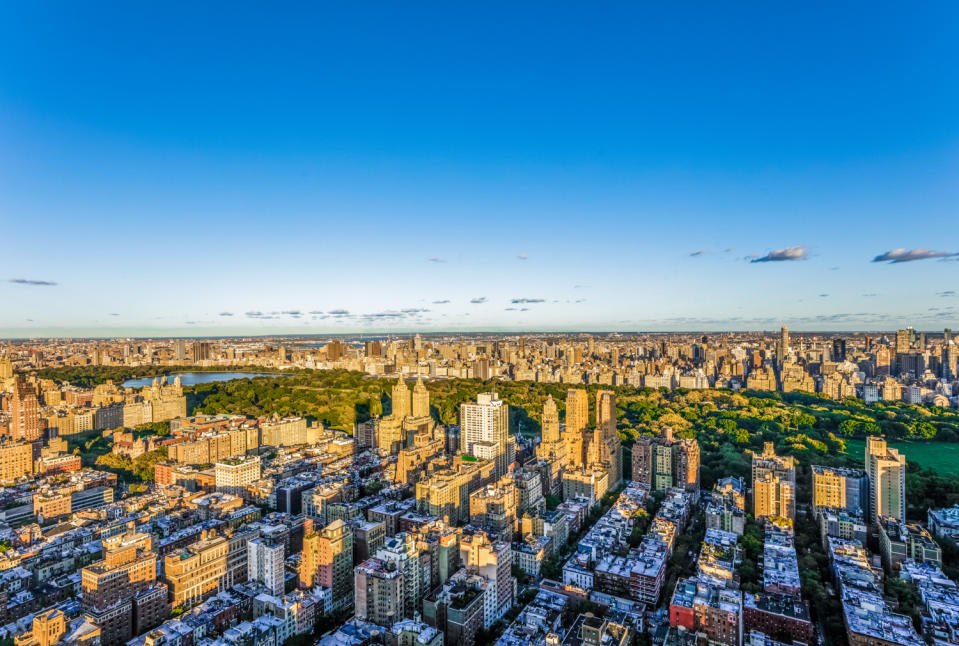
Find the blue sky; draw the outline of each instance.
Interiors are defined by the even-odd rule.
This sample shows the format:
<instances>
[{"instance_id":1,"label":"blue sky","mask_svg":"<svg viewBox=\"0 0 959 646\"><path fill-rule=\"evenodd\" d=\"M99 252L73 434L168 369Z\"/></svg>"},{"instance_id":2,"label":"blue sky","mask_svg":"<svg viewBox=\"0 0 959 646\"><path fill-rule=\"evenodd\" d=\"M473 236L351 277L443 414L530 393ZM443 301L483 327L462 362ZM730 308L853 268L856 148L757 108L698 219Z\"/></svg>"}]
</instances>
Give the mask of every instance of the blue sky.
<instances>
[{"instance_id":1,"label":"blue sky","mask_svg":"<svg viewBox=\"0 0 959 646\"><path fill-rule=\"evenodd\" d=\"M769 329L785 322L798 329L959 328L959 261L946 255L892 263L872 260L894 249L959 253L959 4L925 3L921 12L894 3L812 3L790 7L765 3L590 3L307 3L277 7L264 3L48 3L0 4L0 334L202 334L490 329L661 330Z\"/></svg>"}]
</instances>

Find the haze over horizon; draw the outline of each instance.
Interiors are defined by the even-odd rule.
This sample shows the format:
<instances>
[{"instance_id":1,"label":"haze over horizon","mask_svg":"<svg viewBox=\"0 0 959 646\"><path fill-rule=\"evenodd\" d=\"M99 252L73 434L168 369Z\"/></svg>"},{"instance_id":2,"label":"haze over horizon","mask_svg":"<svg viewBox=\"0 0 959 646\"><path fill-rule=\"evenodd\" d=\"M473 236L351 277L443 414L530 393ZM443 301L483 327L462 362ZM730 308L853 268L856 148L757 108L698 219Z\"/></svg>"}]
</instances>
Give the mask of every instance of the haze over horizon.
<instances>
[{"instance_id":1,"label":"haze over horizon","mask_svg":"<svg viewBox=\"0 0 959 646\"><path fill-rule=\"evenodd\" d=\"M915 9L854 4L798 6L789 14L762 2L720 7L606 7L601 13L576 5L452 7L438 4L276 8L239 4L227 12L189 5L59 4L0 5L0 262L0 336L190 336L458 331L674 331L773 330L784 324L801 331L893 330L908 325L930 332L959 326L959 91L954 72L959 5L942 1Z\"/></svg>"}]
</instances>

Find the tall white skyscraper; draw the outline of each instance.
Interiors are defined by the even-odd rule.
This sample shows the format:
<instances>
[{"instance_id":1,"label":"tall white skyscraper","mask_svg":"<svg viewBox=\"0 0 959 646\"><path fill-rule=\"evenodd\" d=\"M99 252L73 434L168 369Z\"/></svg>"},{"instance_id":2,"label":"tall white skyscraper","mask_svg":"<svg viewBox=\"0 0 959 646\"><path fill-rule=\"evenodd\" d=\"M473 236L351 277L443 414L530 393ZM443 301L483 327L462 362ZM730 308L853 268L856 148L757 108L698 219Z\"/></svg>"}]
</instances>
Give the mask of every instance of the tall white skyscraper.
<instances>
[{"instance_id":1,"label":"tall white skyscraper","mask_svg":"<svg viewBox=\"0 0 959 646\"><path fill-rule=\"evenodd\" d=\"M186 341L183 339L178 339L174 341L174 360L178 361L182 361L186 359Z\"/></svg>"},{"instance_id":2,"label":"tall white skyscraper","mask_svg":"<svg viewBox=\"0 0 959 646\"><path fill-rule=\"evenodd\" d=\"M284 594L284 580L285 576L284 563L284 545L280 543L274 543L259 537L248 542L248 580L259 582L268 588L272 594L278 596Z\"/></svg>"},{"instance_id":3,"label":"tall white skyscraper","mask_svg":"<svg viewBox=\"0 0 959 646\"><path fill-rule=\"evenodd\" d=\"M482 459L495 459L495 477L498 479L507 473L509 462L509 425L507 404L499 399L496 392L478 393L476 403L462 403L460 411L460 433L461 451Z\"/></svg>"},{"instance_id":4,"label":"tall white skyscraper","mask_svg":"<svg viewBox=\"0 0 959 646\"><path fill-rule=\"evenodd\" d=\"M865 466L869 477L870 499L869 520L876 524L881 517L890 517L905 522L905 484L906 464L905 457L896 450L888 448L885 439L878 437L867 437L865 452Z\"/></svg>"}]
</instances>

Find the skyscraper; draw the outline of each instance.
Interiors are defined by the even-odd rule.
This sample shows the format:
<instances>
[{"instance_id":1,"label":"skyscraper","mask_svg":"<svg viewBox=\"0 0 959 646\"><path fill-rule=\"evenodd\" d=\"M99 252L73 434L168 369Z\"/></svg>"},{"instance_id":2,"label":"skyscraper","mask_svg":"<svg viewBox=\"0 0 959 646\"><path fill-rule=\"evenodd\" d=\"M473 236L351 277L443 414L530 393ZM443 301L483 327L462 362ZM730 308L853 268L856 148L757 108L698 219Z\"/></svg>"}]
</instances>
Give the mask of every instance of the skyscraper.
<instances>
[{"instance_id":1,"label":"skyscraper","mask_svg":"<svg viewBox=\"0 0 959 646\"><path fill-rule=\"evenodd\" d=\"M22 439L31 442L41 439L43 434L43 428L39 410L39 404L38 399L34 391L21 377L17 377L14 382L10 409L11 417L10 427L12 436L16 439Z\"/></svg>"},{"instance_id":2,"label":"skyscraper","mask_svg":"<svg viewBox=\"0 0 959 646\"><path fill-rule=\"evenodd\" d=\"M570 389L567 394L566 403L566 412L565 427L567 432L572 432L577 431L581 432L587 429L589 420L588 407L589 407L587 391L580 389Z\"/></svg>"},{"instance_id":3,"label":"skyscraper","mask_svg":"<svg viewBox=\"0 0 959 646\"><path fill-rule=\"evenodd\" d=\"M429 392L425 386L420 375L417 380L412 392L412 416L415 418L424 418L430 416L430 397Z\"/></svg>"},{"instance_id":4,"label":"skyscraper","mask_svg":"<svg viewBox=\"0 0 959 646\"><path fill-rule=\"evenodd\" d=\"M473 377L481 381L485 381L489 380L491 376L490 372L489 359L483 355L475 359L473 363Z\"/></svg>"},{"instance_id":5,"label":"skyscraper","mask_svg":"<svg viewBox=\"0 0 959 646\"><path fill-rule=\"evenodd\" d=\"M194 363L211 359L211 343L206 341L195 341L192 345L193 359Z\"/></svg>"},{"instance_id":6,"label":"skyscraper","mask_svg":"<svg viewBox=\"0 0 959 646\"><path fill-rule=\"evenodd\" d=\"M910 343L911 337L909 328L896 331L895 346L895 350L896 354L908 353L910 347Z\"/></svg>"},{"instance_id":7,"label":"skyscraper","mask_svg":"<svg viewBox=\"0 0 959 646\"><path fill-rule=\"evenodd\" d=\"M376 551L375 557L394 569L403 574L404 593L401 598L403 602L398 608L401 616L411 618L420 608L420 602L425 593L424 578L421 565L420 554L417 548L415 535L408 532L399 532L394 536L386 538L383 545Z\"/></svg>"},{"instance_id":8,"label":"skyscraper","mask_svg":"<svg viewBox=\"0 0 959 646\"><path fill-rule=\"evenodd\" d=\"M461 451L485 459L492 457L495 461L494 477L498 479L507 473L509 462L509 430L508 407L498 396L495 391L477 394L477 401L462 404L460 409L461 443Z\"/></svg>"},{"instance_id":9,"label":"skyscraper","mask_svg":"<svg viewBox=\"0 0 959 646\"><path fill-rule=\"evenodd\" d=\"M392 389L391 398L393 417L401 420L411 414L411 398L410 391L401 375Z\"/></svg>"},{"instance_id":10,"label":"skyscraper","mask_svg":"<svg viewBox=\"0 0 959 646\"><path fill-rule=\"evenodd\" d=\"M299 578L301 587L308 588L321 586L331 589L334 608L342 608L353 604L353 550L352 531L342 520L336 519L324 528L307 534L304 539Z\"/></svg>"},{"instance_id":11,"label":"skyscraper","mask_svg":"<svg viewBox=\"0 0 959 646\"><path fill-rule=\"evenodd\" d=\"M256 538L248 542L248 579L262 584L269 589L271 594L279 596L284 593L285 568L284 570L285 548L284 544L264 538Z\"/></svg>"},{"instance_id":12,"label":"skyscraper","mask_svg":"<svg viewBox=\"0 0 959 646\"><path fill-rule=\"evenodd\" d=\"M615 488L622 480L622 472L621 443L617 430L617 417L615 392L607 390L601 390L596 392L596 417L597 427L594 436L600 445L596 447L596 451L599 456L599 462L608 469L610 486Z\"/></svg>"},{"instance_id":13,"label":"skyscraper","mask_svg":"<svg viewBox=\"0 0 959 646\"><path fill-rule=\"evenodd\" d=\"M543 406L542 429L542 443L545 445L551 445L560 441L560 427L558 409L552 396L548 396Z\"/></svg>"},{"instance_id":14,"label":"skyscraper","mask_svg":"<svg viewBox=\"0 0 959 646\"><path fill-rule=\"evenodd\" d=\"M795 486L795 458L788 456L780 456L776 455L773 442L766 442L762 453L757 455L753 453L752 462L752 478L755 480L769 473L771 473Z\"/></svg>"},{"instance_id":15,"label":"skyscraper","mask_svg":"<svg viewBox=\"0 0 959 646\"><path fill-rule=\"evenodd\" d=\"M837 468L813 465L812 470L813 494L813 505L815 509L826 508L842 509L849 512L865 514L868 504L869 489L867 476L864 471L856 469Z\"/></svg>"},{"instance_id":16,"label":"skyscraper","mask_svg":"<svg viewBox=\"0 0 959 646\"><path fill-rule=\"evenodd\" d=\"M942 358L942 378L948 380L955 380L957 377L957 357L959 355L955 341L950 338L943 349Z\"/></svg>"},{"instance_id":17,"label":"skyscraper","mask_svg":"<svg viewBox=\"0 0 959 646\"><path fill-rule=\"evenodd\" d=\"M754 517L758 519L767 516L778 516L795 520L795 459L790 456L777 456L772 442L766 442L762 454L753 455L752 468Z\"/></svg>"},{"instance_id":18,"label":"skyscraper","mask_svg":"<svg viewBox=\"0 0 959 646\"><path fill-rule=\"evenodd\" d=\"M184 339L176 339L174 342L174 360L179 361L184 361L186 358L186 343Z\"/></svg>"},{"instance_id":19,"label":"skyscraper","mask_svg":"<svg viewBox=\"0 0 959 646\"><path fill-rule=\"evenodd\" d=\"M832 357L834 361L845 361L846 357L846 341L843 339L834 339L832 344L833 350L833 357Z\"/></svg>"},{"instance_id":20,"label":"skyscraper","mask_svg":"<svg viewBox=\"0 0 959 646\"><path fill-rule=\"evenodd\" d=\"M905 457L896 450L889 448L884 438L871 436L866 438L865 459L866 471L869 477L870 497L869 519L871 523L877 523L881 517L890 517L905 522L905 484L906 464Z\"/></svg>"},{"instance_id":21,"label":"skyscraper","mask_svg":"<svg viewBox=\"0 0 959 646\"><path fill-rule=\"evenodd\" d=\"M324 346L327 356L327 360L332 361L336 361L340 359L344 356L344 344L340 341L335 339L330 341Z\"/></svg>"},{"instance_id":22,"label":"skyscraper","mask_svg":"<svg viewBox=\"0 0 959 646\"><path fill-rule=\"evenodd\" d=\"M780 336L776 349L776 358L778 366L782 366L789 352L789 338L788 329L785 325L781 327Z\"/></svg>"},{"instance_id":23,"label":"skyscraper","mask_svg":"<svg viewBox=\"0 0 959 646\"><path fill-rule=\"evenodd\" d=\"M513 579L511 574L512 556L510 544L505 542L491 542L485 532L478 532L465 536L460 540L460 559L467 571L484 576L488 580L487 601L484 605L484 628L488 629L506 613L513 604Z\"/></svg>"},{"instance_id":24,"label":"skyscraper","mask_svg":"<svg viewBox=\"0 0 959 646\"><path fill-rule=\"evenodd\" d=\"M699 489L700 465L700 451L698 443L695 439L675 439L671 428L663 428L662 437L640 436L632 448L632 479L650 485L653 490L662 490L672 487L678 487L695 494Z\"/></svg>"},{"instance_id":25,"label":"skyscraper","mask_svg":"<svg viewBox=\"0 0 959 646\"><path fill-rule=\"evenodd\" d=\"M596 414L597 428L601 429L604 439L610 440L617 435L616 427L617 417L615 392L608 390L601 390L596 392Z\"/></svg>"},{"instance_id":26,"label":"skyscraper","mask_svg":"<svg viewBox=\"0 0 959 646\"><path fill-rule=\"evenodd\" d=\"M765 473L753 481L754 516L757 520L767 517L774 517L794 519L795 515L795 488L793 484L781 479L775 473Z\"/></svg>"}]
</instances>

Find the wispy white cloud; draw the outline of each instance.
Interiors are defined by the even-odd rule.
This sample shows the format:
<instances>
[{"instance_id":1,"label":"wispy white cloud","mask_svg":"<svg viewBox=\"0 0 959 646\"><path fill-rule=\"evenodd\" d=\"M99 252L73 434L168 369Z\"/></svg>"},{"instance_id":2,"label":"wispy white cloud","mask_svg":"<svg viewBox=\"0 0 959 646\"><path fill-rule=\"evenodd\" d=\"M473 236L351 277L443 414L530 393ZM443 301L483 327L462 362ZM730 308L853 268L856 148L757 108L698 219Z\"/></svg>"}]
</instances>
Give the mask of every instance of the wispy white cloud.
<instances>
[{"instance_id":1,"label":"wispy white cloud","mask_svg":"<svg viewBox=\"0 0 959 646\"><path fill-rule=\"evenodd\" d=\"M7 281L14 284L29 286L56 286L58 283L51 281L42 280L38 280L19 278L14 278Z\"/></svg>"},{"instance_id":2,"label":"wispy white cloud","mask_svg":"<svg viewBox=\"0 0 959 646\"><path fill-rule=\"evenodd\" d=\"M807 258L807 249L805 245L801 245L775 250L770 252L764 256L760 257L755 257L751 259L751 263L758 263L803 260Z\"/></svg>"},{"instance_id":3,"label":"wispy white cloud","mask_svg":"<svg viewBox=\"0 0 959 646\"><path fill-rule=\"evenodd\" d=\"M928 259L943 258L947 258L959 256L959 253L951 252L943 252L922 248L918 248L909 250L904 248L898 248L880 254L873 258L872 262L887 262L891 264L896 264Z\"/></svg>"}]
</instances>

